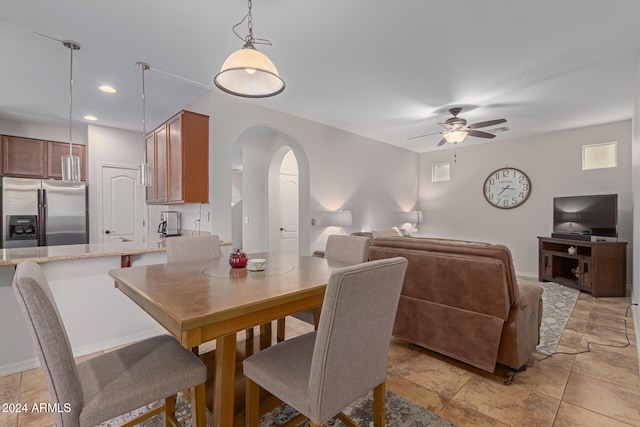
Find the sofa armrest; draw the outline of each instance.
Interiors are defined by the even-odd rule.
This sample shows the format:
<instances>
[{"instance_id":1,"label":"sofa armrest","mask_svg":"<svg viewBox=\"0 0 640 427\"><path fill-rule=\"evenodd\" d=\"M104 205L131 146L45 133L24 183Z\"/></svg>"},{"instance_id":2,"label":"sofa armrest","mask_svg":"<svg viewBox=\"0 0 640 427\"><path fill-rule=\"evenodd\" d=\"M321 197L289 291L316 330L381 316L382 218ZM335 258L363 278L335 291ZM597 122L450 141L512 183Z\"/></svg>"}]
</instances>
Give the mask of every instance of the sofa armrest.
<instances>
[{"instance_id":1,"label":"sofa armrest","mask_svg":"<svg viewBox=\"0 0 640 427\"><path fill-rule=\"evenodd\" d=\"M504 325L498 357L497 361L512 368L516 369L525 364L540 341L540 327L542 319L542 298L543 288L536 284L521 284L519 287L519 301L512 307L507 320Z\"/></svg>"},{"instance_id":2,"label":"sofa armrest","mask_svg":"<svg viewBox=\"0 0 640 427\"><path fill-rule=\"evenodd\" d=\"M542 287L536 284L518 284L519 290L520 298L516 306L521 310L524 310L532 304L536 304L541 299L543 291ZM540 305L540 309L542 308Z\"/></svg>"}]
</instances>

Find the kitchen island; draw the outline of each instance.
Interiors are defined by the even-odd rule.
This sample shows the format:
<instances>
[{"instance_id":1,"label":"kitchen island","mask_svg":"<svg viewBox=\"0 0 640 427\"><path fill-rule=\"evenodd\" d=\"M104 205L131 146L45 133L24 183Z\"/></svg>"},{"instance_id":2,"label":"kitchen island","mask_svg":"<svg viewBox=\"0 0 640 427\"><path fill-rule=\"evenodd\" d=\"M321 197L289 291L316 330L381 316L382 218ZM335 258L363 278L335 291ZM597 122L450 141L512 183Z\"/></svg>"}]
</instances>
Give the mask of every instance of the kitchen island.
<instances>
[{"instance_id":1,"label":"kitchen island","mask_svg":"<svg viewBox=\"0 0 640 427\"><path fill-rule=\"evenodd\" d=\"M0 249L0 266L14 266L24 260L31 260L38 263L42 263L62 261L116 256L125 257L165 251L163 243L159 241L150 243L128 242L100 243L83 244L59 246L49 246L22 248Z\"/></svg>"},{"instance_id":2,"label":"kitchen island","mask_svg":"<svg viewBox=\"0 0 640 427\"><path fill-rule=\"evenodd\" d=\"M108 274L111 269L129 266L165 263L164 245L157 240L149 243L128 242L4 249L0 250L0 345L0 376L39 366L28 330L18 306L11 286L15 265L26 259L39 263L44 269L69 337L75 357L107 349L151 336L166 333L164 329L117 289Z\"/></svg>"}]
</instances>

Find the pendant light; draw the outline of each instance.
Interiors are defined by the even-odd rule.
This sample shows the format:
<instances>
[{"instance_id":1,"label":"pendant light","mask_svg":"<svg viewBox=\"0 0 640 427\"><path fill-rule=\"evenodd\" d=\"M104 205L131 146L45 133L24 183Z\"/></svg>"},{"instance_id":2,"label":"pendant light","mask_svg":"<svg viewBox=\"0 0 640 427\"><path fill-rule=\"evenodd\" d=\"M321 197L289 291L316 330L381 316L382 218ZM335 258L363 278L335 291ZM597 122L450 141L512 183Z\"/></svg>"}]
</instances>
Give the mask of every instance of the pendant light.
<instances>
[{"instance_id":1,"label":"pendant light","mask_svg":"<svg viewBox=\"0 0 640 427\"><path fill-rule=\"evenodd\" d=\"M220 72L216 76L214 80L216 86L227 93L238 96L252 98L260 98L273 96L282 92L285 87L285 83L280 77L276 68L269 58L254 48L256 44L267 44L271 46L271 42L265 39L254 39L253 32L252 0L248 0L248 12L242 20L233 27L233 32L245 43L241 49L231 54L223 64ZM236 32L236 28L246 20L247 21L249 33L243 38Z\"/></svg>"},{"instance_id":2,"label":"pendant light","mask_svg":"<svg viewBox=\"0 0 640 427\"><path fill-rule=\"evenodd\" d=\"M145 139L146 135L146 112L145 83L144 74L145 76L145 71L151 69L148 64L141 62L135 64L141 68L142 83L142 130L143 161L140 165L139 170L138 183L139 185L148 186L152 186L152 173L150 165L147 158L146 141Z\"/></svg>"},{"instance_id":3,"label":"pendant light","mask_svg":"<svg viewBox=\"0 0 640 427\"><path fill-rule=\"evenodd\" d=\"M75 182L80 182L80 158L73 155L72 130L72 115L73 93L73 52L80 49L80 45L74 41L66 40L61 43L70 50L70 67L69 90L69 155L64 155L61 157L62 177L62 181Z\"/></svg>"}]
</instances>

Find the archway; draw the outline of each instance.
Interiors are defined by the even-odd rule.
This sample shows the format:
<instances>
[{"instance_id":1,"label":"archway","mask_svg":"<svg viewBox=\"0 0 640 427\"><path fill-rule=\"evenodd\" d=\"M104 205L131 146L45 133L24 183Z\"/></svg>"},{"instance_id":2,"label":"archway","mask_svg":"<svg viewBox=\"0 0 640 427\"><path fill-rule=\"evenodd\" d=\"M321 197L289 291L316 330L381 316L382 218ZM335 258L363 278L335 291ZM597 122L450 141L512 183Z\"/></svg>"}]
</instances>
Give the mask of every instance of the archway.
<instances>
[{"instance_id":1,"label":"archway","mask_svg":"<svg viewBox=\"0 0 640 427\"><path fill-rule=\"evenodd\" d=\"M259 252L278 249L275 244L275 236L280 237L279 210L276 205L279 199L272 197L275 192L272 184L276 181L273 174L279 175L280 165L289 149L295 157L298 167L298 253L308 256L310 249L310 227L309 196L310 192L309 163L305 152L300 143L285 132L267 125L257 125L245 130L236 141L233 150L234 177L240 175L241 185L241 214L232 214L232 230L239 230L238 221L241 221L241 232L232 236L234 246L238 246L249 252ZM241 233L240 241L236 240Z\"/></svg>"}]
</instances>

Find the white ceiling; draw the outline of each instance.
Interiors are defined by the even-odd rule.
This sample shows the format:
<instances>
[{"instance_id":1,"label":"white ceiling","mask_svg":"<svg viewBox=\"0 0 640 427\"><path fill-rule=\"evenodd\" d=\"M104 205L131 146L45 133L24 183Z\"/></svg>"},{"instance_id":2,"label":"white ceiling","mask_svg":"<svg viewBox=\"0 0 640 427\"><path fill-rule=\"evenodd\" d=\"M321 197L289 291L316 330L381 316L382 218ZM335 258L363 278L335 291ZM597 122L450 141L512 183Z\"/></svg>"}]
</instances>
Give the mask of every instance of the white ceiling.
<instances>
[{"instance_id":1,"label":"white ceiling","mask_svg":"<svg viewBox=\"0 0 640 427\"><path fill-rule=\"evenodd\" d=\"M254 36L269 39L273 45L257 47L273 61L286 83L286 90L276 97L249 101L422 153L436 148L440 134L409 141L409 137L442 130L437 124L448 117L447 109L454 106L466 107L460 115L471 123L505 117L510 131L498 134L494 141L528 136L540 133L631 118L640 50L640 0L446 0L254 0ZM60 43L34 34L39 33L58 40L71 39L83 47L74 54L74 123L87 114L98 116L98 124L142 131L141 79L137 61L148 62L153 69L145 74L147 99L147 131L211 89L214 76L227 56L243 44L230 30L248 11L245 0L191 0L182 2L163 0L0 0L0 118L63 123L68 120L69 50ZM103 94L96 87L107 82L119 90L115 95ZM488 140L468 137L464 144L480 143Z\"/></svg>"}]
</instances>

